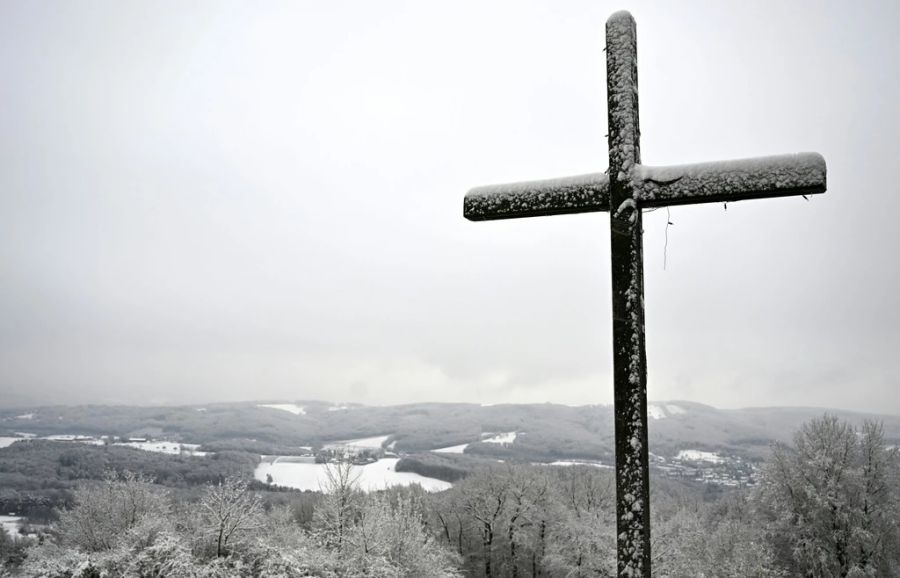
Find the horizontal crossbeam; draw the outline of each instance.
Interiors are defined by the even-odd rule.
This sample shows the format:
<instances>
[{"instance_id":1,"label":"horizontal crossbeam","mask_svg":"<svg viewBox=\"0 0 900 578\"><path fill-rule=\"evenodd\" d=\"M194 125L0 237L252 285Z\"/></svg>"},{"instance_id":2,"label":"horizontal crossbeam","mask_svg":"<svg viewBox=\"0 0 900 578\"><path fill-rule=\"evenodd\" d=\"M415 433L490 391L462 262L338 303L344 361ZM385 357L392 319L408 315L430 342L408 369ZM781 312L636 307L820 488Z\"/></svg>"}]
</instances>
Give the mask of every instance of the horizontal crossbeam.
<instances>
[{"instance_id":1,"label":"horizontal crossbeam","mask_svg":"<svg viewBox=\"0 0 900 578\"><path fill-rule=\"evenodd\" d=\"M634 175L634 188L639 197L638 204L643 208L705 203L728 202L752 199L825 193L826 187L826 166L824 158L815 152L784 155L666 167L637 166Z\"/></svg>"},{"instance_id":2,"label":"horizontal crossbeam","mask_svg":"<svg viewBox=\"0 0 900 578\"><path fill-rule=\"evenodd\" d=\"M609 203L609 177L603 173L593 173L573 177L516 183L484 186L471 189L466 195L464 201L464 218L474 221L504 219L563 214L607 211Z\"/></svg>"},{"instance_id":3,"label":"horizontal crossbeam","mask_svg":"<svg viewBox=\"0 0 900 578\"><path fill-rule=\"evenodd\" d=\"M746 159L664 167L638 166L634 167L632 187L641 208L720 202L731 202L752 199L825 193L826 187L826 165L822 156L816 153L799 153ZM464 201L464 217L473 221L492 220L605 211L609 211L609 177L604 173L593 173L573 177L478 187L468 191Z\"/></svg>"}]
</instances>

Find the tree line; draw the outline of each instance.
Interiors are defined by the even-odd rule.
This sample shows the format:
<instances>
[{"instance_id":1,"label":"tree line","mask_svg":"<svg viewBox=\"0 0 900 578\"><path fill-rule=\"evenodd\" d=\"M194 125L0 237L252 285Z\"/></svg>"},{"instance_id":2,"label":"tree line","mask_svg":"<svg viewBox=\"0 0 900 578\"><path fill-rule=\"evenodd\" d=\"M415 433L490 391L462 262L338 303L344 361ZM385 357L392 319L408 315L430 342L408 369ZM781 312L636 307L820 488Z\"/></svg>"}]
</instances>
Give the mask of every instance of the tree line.
<instances>
[{"instance_id":1,"label":"tree line","mask_svg":"<svg viewBox=\"0 0 900 578\"><path fill-rule=\"evenodd\" d=\"M111 445L100 446L39 440L28 440L15 443L0 450L0 514L15 512L32 520L45 522L56 520L57 512L73 505L73 490L88 480L101 480L107 471L127 471L144 473L158 484L173 488L185 489L218 481L231 475L250 479L259 459L258 454L236 451L221 451L205 457L176 456L144 451L134 448Z\"/></svg>"},{"instance_id":2,"label":"tree line","mask_svg":"<svg viewBox=\"0 0 900 578\"><path fill-rule=\"evenodd\" d=\"M416 486L361 493L350 461L329 463L322 493L298 509L263 496L241 478L229 477L210 484L194 499L185 499L142 474L110 472L105 479L82 484L56 522L32 540L0 538L0 557L8 576L86 578L105 576L152 577L348 576L401 577L615 577L615 495L612 471L585 466L557 467L494 463L457 482L450 490L429 495ZM858 429L834 417L825 416L801 425L791 446L775 446L757 487L728 493L716 501L705 501L703 493L678 481L652 479L653 575L660 577L847 577L900 577L900 484L897 451L886 443L880 424L868 422Z\"/></svg>"}]
</instances>

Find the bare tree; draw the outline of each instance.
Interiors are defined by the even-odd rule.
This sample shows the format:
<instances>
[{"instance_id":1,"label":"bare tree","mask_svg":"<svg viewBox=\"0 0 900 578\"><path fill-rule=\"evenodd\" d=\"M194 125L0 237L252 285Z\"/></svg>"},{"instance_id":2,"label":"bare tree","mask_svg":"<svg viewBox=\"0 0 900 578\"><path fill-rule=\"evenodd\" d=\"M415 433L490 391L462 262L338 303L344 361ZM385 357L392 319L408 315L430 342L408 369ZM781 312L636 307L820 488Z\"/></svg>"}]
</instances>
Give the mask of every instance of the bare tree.
<instances>
[{"instance_id":1,"label":"bare tree","mask_svg":"<svg viewBox=\"0 0 900 578\"><path fill-rule=\"evenodd\" d=\"M885 441L882 424L866 420L859 435L859 449L861 484L860 525L858 549L859 565L863 568L870 568L883 575L887 575L886 567L897 561L900 554L897 550L897 545L900 541L900 529L897 524L899 509L897 505L898 495L898 453L896 448L888 448Z\"/></svg>"},{"instance_id":2,"label":"bare tree","mask_svg":"<svg viewBox=\"0 0 900 578\"><path fill-rule=\"evenodd\" d=\"M859 431L836 417L827 415L803 425L795 437L793 448L777 447L757 496L761 510L767 517L779 558L792 574L808 576L896 576L900 554L895 547L898 537L896 521L899 513L896 497L897 456L895 451L886 447L880 425L868 422Z\"/></svg>"},{"instance_id":3,"label":"bare tree","mask_svg":"<svg viewBox=\"0 0 900 578\"><path fill-rule=\"evenodd\" d=\"M88 551L102 551L112 549L124 538L141 526L149 533L155 531L148 526L165 524L170 508L167 494L154 485L150 477L125 471L121 475L108 471L102 483L81 485L75 492L74 506L61 514L60 527L63 541Z\"/></svg>"},{"instance_id":4,"label":"bare tree","mask_svg":"<svg viewBox=\"0 0 900 578\"><path fill-rule=\"evenodd\" d=\"M765 528L754 516L743 495L734 495L712 506L703 503L696 497L673 496L654 493L654 500L654 574L664 578L783 578L789 575L778 567L769 543L765 538Z\"/></svg>"},{"instance_id":5,"label":"bare tree","mask_svg":"<svg viewBox=\"0 0 900 578\"><path fill-rule=\"evenodd\" d=\"M429 532L425 523L421 504L408 488L401 491L388 491L366 496L357 521L348 532L345 543L345 559L349 565L348 574L370 576L380 574L395 575L413 578L443 578L458 575L455 554L443 547Z\"/></svg>"},{"instance_id":6,"label":"bare tree","mask_svg":"<svg viewBox=\"0 0 900 578\"><path fill-rule=\"evenodd\" d=\"M314 525L325 542L327 546L339 549L343 548L346 535L359 511L361 506L361 494L358 481L360 475L346 456L340 456L334 461L325 464L325 481L320 488L324 495L323 499L316 509L314 515Z\"/></svg>"},{"instance_id":7,"label":"bare tree","mask_svg":"<svg viewBox=\"0 0 900 578\"><path fill-rule=\"evenodd\" d=\"M260 498L249 489L247 482L230 476L219 484L209 486L200 504L201 523L205 531L212 536L216 545L216 556L221 557L227 554L229 541L237 536L257 530L263 526L263 511Z\"/></svg>"},{"instance_id":8,"label":"bare tree","mask_svg":"<svg viewBox=\"0 0 900 578\"><path fill-rule=\"evenodd\" d=\"M470 532L468 527L472 521L466 516L462 505L463 497L461 492L458 488L428 496L428 510L435 520L432 525L443 540L461 556L468 552Z\"/></svg>"},{"instance_id":9,"label":"bare tree","mask_svg":"<svg viewBox=\"0 0 900 578\"><path fill-rule=\"evenodd\" d=\"M606 473L587 466L574 466L562 469L559 473L559 499L562 507L559 521L552 526L547 557L550 568L566 576L613 576L615 571L615 503L611 477Z\"/></svg>"},{"instance_id":10,"label":"bare tree","mask_svg":"<svg viewBox=\"0 0 900 578\"><path fill-rule=\"evenodd\" d=\"M508 477L500 475L495 470L484 470L470 477L466 482L462 498L462 507L466 514L474 520L480 534L482 545L484 571L486 578L492 578L493 574L492 561L495 537L506 511L509 496Z\"/></svg>"}]
</instances>

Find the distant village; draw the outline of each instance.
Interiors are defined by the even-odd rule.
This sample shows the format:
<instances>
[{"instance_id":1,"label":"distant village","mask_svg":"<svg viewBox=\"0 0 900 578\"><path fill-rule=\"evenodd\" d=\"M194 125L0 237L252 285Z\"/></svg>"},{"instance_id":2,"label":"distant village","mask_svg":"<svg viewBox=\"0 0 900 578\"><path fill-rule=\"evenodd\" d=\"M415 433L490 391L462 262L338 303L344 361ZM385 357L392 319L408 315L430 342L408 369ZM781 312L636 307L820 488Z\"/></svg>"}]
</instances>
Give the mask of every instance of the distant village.
<instances>
[{"instance_id":1,"label":"distant village","mask_svg":"<svg viewBox=\"0 0 900 578\"><path fill-rule=\"evenodd\" d=\"M394 452L386 450L382 448L360 447L349 446L338 444L329 444L316 451L310 450L309 455L314 456L315 463L329 463L348 460L354 465L365 465L376 462L383 458L399 458L400 456Z\"/></svg>"},{"instance_id":2,"label":"distant village","mask_svg":"<svg viewBox=\"0 0 900 578\"><path fill-rule=\"evenodd\" d=\"M651 453L651 467L669 478L684 479L707 484L739 488L755 486L757 482L759 467L754 463L736 456L724 456L717 453L694 450L682 450L674 457L668 458Z\"/></svg>"}]
</instances>

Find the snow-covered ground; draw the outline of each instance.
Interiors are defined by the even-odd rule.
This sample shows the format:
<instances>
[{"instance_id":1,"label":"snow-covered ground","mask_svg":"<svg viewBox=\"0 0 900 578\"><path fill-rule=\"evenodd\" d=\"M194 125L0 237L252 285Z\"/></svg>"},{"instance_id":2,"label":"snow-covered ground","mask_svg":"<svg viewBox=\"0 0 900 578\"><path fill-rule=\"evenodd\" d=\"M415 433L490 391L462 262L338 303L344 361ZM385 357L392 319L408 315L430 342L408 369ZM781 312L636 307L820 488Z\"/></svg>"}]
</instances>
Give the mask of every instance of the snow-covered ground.
<instances>
[{"instance_id":1,"label":"snow-covered ground","mask_svg":"<svg viewBox=\"0 0 900 578\"><path fill-rule=\"evenodd\" d=\"M41 439L51 441L60 441L84 443L91 445L102 445L106 442L102 439L91 436L68 434L57 434L39 437L31 433L15 432L17 437L0 437L0 447L6 447L18 441L29 439Z\"/></svg>"},{"instance_id":2,"label":"snow-covered ground","mask_svg":"<svg viewBox=\"0 0 900 578\"><path fill-rule=\"evenodd\" d=\"M462 454L469 444L469 443L452 446L431 450L432 452L441 453L449 453Z\"/></svg>"},{"instance_id":3,"label":"snow-covered ground","mask_svg":"<svg viewBox=\"0 0 900 578\"><path fill-rule=\"evenodd\" d=\"M279 410L286 411L295 415L306 415L305 407L294 404L258 404L257 407L263 408L267 408Z\"/></svg>"},{"instance_id":4,"label":"snow-covered ground","mask_svg":"<svg viewBox=\"0 0 900 578\"><path fill-rule=\"evenodd\" d=\"M199 444L184 444L176 442L166 441L148 441L146 442L121 442L113 445L126 446L142 450L173 455L187 455L199 457L206 456L208 452L198 451Z\"/></svg>"},{"instance_id":5,"label":"snow-covered ground","mask_svg":"<svg viewBox=\"0 0 900 578\"><path fill-rule=\"evenodd\" d=\"M481 440L482 443L509 444L514 443L517 436L517 432L508 432L504 433L499 433L495 434L490 437Z\"/></svg>"},{"instance_id":6,"label":"snow-covered ground","mask_svg":"<svg viewBox=\"0 0 900 578\"><path fill-rule=\"evenodd\" d=\"M345 411L349 409L349 407L344 405L339 405L335 406L331 406L327 408L327 411L331 412L336 411Z\"/></svg>"},{"instance_id":7,"label":"snow-covered ground","mask_svg":"<svg viewBox=\"0 0 900 578\"><path fill-rule=\"evenodd\" d=\"M366 491L372 491L398 485L408 486L415 483L419 484L427 491L442 491L451 487L450 483L409 472L396 472L395 468L399 458L387 458L362 466L353 466L354 475L359 475L358 479L360 488ZM325 469L327 464L306 463L294 461L280 461L276 458L273 462L264 461L256 468L254 475L257 480L267 483L267 475L271 475L274 484L303 490L319 491L327 480Z\"/></svg>"},{"instance_id":8,"label":"snow-covered ground","mask_svg":"<svg viewBox=\"0 0 900 578\"><path fill-rule=\"evenodd\" d=\"M22 518L11 515L0 515L0 531L4 531L11 536L17 535L22 523Z\"/></svg>"},{"instance_id":9,"label":"snow-covered ground","mask_svg":"<svg viewBox=\"0 0 900 578\"><path fill-rule=\"evenodd\" d=\"M724 462L726 460L714 452L709 452L697 450L680 450L675 458L684 461L689 461L715 463L716 464Z\"/></svg>"},{"instance_id":10,"label":"snow-covered ground","mask_svg":"<svg viewBox=\"0 0 900 578\"><path fill-rule=\"evenodd\" d=\"M25 438L19 437L0 437L0 448L8 447L14 443Z\"/></svg>"},{"instance_id":11,"label":"snow-covered ground","mask_svg":"<svg viewBox=\"0 0 900 578\"><path fill-rule=\"evenodd\" d=\"M15 415L16 419L31 420L35 417L35 413L25 413L27 414L23 414L16 416Z\"/></svg>"},{"instance_id":12,"label":"snow-covered ground","mask_svg":"<svg viewBox=\"0 0 900 578\"><path fill-rule=\"evenodd\" d=\"M609 465L604 464L599 461L591 460L561 460L555 461L546 465L557 466L577 466L582 465L595 467L599 468L610 469L613 467Z\"/></svg>"},{"instance_id":13,"label":"snow-covered ground","mask_svg":"<svg viewBox=\"0 0 900 578\"><path fill-rule=\"evenodd\" d=\"M683 407L673 404L650 403L647 409L649 418L654 419L663 419L677 415L688 413Z\"/></svg>"},{"instance_id":14,"label":"snow-covered ground","mask_svg":"<svg viewBox=\"0 0 900 578\"><path fill-rule=\"evenodd\" d=\"M40 439L52 441L62 441L83 443L91 445L102 445L106 442L102 439L91 436L68 434L54 434L38 438Z\"/></svg>"},{"instance_id":15,"label":"snow-covered ground","mask_svg":"<svg viewBox=\"0 0 900 578\"><path fill-rule=\"evenodd\" d=\"M206 456L207 452L199 451L200 444L187 444L170 441L144 441L140 442L118 442L113 445L130 447L146 451L176 455ZM37 438L42 440L81 443L91 445L104 445L108 440L91 436L71 434L54 434ZM9 446L18 441L36 437L32 434L23 434L22 437L0 437L0 448Z\"/></svg>"},{"instance_id":16,"label":"snow-covered ground","mask_svg":"<svg viewBox=\"0 0 900 578\"><path fill-rule=\"evenodd\" d=\"M200 444L191 444L168 441L138 441L133 442L117 442L113 445L130 447L146 451L175 455L206 456L207 452L199 451ZM71 434L55 434L36 438L41 440L81 443L91 445L104 445L109 440L90 436ZM0 448L9 446L20 440L35 438L34 434L19 434L23 437L0 437Z\"/></svg>"},{"instance_id":17,"label":"snow-covered ground","mask_svg":"<svg viewBox=\"0 0 900 578\"><path fill-rule=\"evenodd\" d=\"M479 440L483 443L506 444L514 443L517 436L517 432L507 432L503 433L498 433L484 434L490 436ZM464 453L465 449L470 445L469 443L430 450L433 452L438 453L454 453L459 454Z\"/></svg>"},{"instance_id":18,"label":"snow-covered ground","mask_svg":"<svg viewBox=\"0 0 900 578\"><path fill-rule=\"evenodd\" d=\"M648 404L647 410L647 414L649 418L654 419L663 419L667 416L665 412L661 406L656 404Z\"/></svg>"},{"instance_id":19,"label":"snow-covered ground","mask_svg":"<svg viewBox=\"0 0 900 578\"><path fill-rule=\"evenodd\" d=\"M345 448L357 450L366 449L380 449L384 443L392 434L386 434L388 435L376 436L367 438L363 438L339 441L327 444L323 447L326 449L338 449Z\"/></svg>"}]
</instances>

